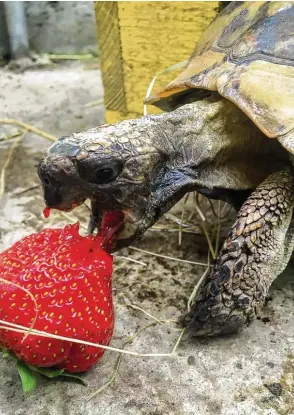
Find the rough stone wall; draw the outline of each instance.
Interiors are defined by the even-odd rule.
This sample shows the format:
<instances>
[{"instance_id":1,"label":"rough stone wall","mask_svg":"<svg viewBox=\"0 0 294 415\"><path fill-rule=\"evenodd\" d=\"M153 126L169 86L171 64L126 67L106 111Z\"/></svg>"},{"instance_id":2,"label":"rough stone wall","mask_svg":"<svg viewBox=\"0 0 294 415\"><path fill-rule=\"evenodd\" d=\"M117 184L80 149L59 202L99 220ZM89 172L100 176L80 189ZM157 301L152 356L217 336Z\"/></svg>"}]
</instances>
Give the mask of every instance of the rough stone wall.
<instances>
[{"instance_id":1,"label":"rough stone wall","mask_svg":"<svg viewBox=\"0 0 294 415\"><path fill-rule=\"evenodd\" d=\"M9 50L8 45L8 38L4 12L3 2L0 2L0 58L7 55Z\"/></svg>"},{"instance_id":2,"label":"rough stone wall","mask_svg":"<svg viewBox=\"0 0 294 415\"><path fill-rule=\"evenodd\" d=\"M96 26L95 28L94 6L92 1L71 1L67 2L63 1L36 1L32 2L25 2L28 31L29 35L30 49L40 53L72 54L79 53L97 53ZM0 2L0 56L4 55L8 49L5 22L3 10L3 6Z\"/></svg>"}]
</instances>

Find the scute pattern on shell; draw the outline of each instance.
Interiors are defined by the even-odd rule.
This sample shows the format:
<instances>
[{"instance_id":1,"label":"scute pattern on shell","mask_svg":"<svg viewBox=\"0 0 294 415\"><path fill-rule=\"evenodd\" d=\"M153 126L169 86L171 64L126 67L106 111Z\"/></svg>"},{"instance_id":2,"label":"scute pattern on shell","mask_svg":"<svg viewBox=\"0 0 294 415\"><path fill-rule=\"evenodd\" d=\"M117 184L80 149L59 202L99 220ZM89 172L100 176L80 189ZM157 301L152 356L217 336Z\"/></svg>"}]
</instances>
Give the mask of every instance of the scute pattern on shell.
<instances>
[{"instance_id":1,"label":"scute pattern on shell","mask_svg":"<svg viewBox=\"0 0 294 415\"><path fill-rule=\"evenodd\" d=\"M186 98L193 88L216 91L239 107L261 130L264 134L271 138L278 138L283 146L289 151L294 153L294 107L293 103L294 87L294 38L293 34L294 2L246 2L237 4L233 2L215 19L205 32L197 44L185 70L174 80L146 101L166 110L171 110L186 103Z\"/></svg>"}]
</instances>

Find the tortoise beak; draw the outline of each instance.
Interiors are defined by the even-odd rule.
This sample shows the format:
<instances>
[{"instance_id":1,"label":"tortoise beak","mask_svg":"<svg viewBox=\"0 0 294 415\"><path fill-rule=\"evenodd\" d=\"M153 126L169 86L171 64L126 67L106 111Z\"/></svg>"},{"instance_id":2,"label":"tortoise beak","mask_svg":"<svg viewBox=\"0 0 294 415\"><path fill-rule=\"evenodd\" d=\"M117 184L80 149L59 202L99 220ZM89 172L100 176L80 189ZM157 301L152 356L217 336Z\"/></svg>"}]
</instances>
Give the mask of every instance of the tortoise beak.
<instances>
[{"instance_id":1,"label":"tortoise beak","mask_svg":"<svg viewBox=\"0 0 294 415\"><path fill-rule=\"evenodd\" d=\"M71 160L65 157L61 157L59 158L54 158L54 162L48 162L48 158L40 162L38 166L38 174L43 187L44 199L47 207L58 209L64 211L68 211L81 204L87 199L86 189L81 184L80 180L76 177L76 173Z\"/></svg>"}]
</instances>

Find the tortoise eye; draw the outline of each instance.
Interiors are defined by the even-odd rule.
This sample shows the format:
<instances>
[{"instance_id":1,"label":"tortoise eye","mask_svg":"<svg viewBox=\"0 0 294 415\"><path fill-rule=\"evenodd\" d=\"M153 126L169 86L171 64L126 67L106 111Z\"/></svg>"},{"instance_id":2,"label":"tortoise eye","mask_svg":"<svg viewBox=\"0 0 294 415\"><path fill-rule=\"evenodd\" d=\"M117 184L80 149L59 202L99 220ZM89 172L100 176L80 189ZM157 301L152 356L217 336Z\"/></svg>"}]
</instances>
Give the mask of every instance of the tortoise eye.
<instances>
[{"instance_id":1,"label":"tortoise eye","mask_svg":"<svg viewBox=\"0 0 294 415\"><path fill-rule=\"evenodd\" d=\"M117 177L121 170L121 169L118 168L118 166L111 166L107 167L103 167L96 170L95 175L95 183L98 184L103 184L108 183L114 181Z\"/></svg>"},{"instance_id":2,"label":"tortoise eye","mask_svg":"<svg viewBox=\"0 0 294 415\"><path fill-rule=\"evenodd\" d=\"M79 163L78 167L78 171L81 178L86 181L90 183L97 184L106 184L115 181L121 172L123 168L123 164L117 161L109 161L108 163L102 164L97 168L97 163Z\"/></svg>"}]
</instances>

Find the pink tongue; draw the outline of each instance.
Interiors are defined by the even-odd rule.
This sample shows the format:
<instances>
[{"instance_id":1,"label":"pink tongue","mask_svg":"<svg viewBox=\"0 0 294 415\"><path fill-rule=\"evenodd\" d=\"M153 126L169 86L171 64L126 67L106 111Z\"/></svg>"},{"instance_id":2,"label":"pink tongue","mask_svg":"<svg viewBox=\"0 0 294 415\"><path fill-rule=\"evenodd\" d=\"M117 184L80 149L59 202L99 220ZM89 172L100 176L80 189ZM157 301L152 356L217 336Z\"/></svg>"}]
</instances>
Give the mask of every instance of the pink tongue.
<instances>
[{"instance_id":1,"label":"pink tongue","mask_svg":"<svg viewBox=\"0 0 294 415\"><path fill-rule=\"evenodd\" d=\"M106 244L110 243L112 239L116 232L122 224L124 220L124 215L122 211L115 211L111 212L107 212L103 215L99 236L103 238L104 242Z\"/></svg>"},{"instance_id":2,"label":"pink tongue","mask_svg":"<svg viewBox=\"0 0 294 415\"><path fill-rule=\"evenodd\" d=\"M47 207L43 210L43 214L45 218L48 218L50 215L51 209L48 207Z\"/></svg>"}]
</instances>

